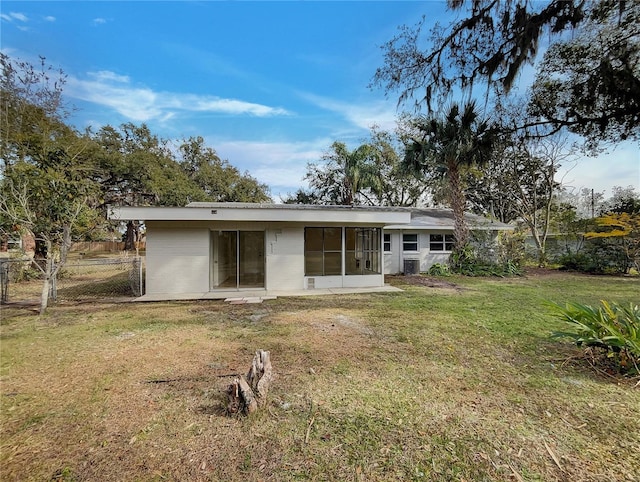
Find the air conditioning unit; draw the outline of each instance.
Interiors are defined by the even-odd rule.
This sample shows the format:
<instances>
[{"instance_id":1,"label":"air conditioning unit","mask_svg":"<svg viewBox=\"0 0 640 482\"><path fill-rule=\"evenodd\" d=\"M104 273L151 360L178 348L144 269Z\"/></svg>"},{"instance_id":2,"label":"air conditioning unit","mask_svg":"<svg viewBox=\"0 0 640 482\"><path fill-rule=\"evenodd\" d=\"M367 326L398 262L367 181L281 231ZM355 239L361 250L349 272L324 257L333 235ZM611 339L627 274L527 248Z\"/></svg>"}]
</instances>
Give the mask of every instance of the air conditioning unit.
<instances>
[{"instance_id":1,"label":"air conditioning unit","mask_svg":"<svg viewBox=\"0 0 640 482\"><path fill-rule=\"evenodd\" d=\"M420 272L420 260L418 259L405 259L404 262L404 274L405 276L410 275L418 275Z\"/></svg>"}]
</instances>

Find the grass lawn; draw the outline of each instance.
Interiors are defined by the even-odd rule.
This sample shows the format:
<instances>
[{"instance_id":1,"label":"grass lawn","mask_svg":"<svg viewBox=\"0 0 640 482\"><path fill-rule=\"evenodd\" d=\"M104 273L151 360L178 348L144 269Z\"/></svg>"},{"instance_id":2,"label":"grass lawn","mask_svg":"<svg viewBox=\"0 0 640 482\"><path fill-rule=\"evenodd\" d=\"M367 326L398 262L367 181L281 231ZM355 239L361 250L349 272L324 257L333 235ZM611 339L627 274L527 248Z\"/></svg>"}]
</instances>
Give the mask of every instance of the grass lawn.
<instances>
[{"instance_id":1,"label":"grass lawn","mask_svg":"<svg viewBox=\"0 0 640 482\"><path fill-rule=\"evenodd\" d=\"M549 333L562 327L548 312L546 301L597 304L599 300L640 301L640 278L594 277L556 273L509 279L445 278L456 286L431 287L392 281L406 291L397 293L278 299L259 305L228 305L218 301L169 303L57 306L41 319L27 311L3 309L1 316L1 383L0 478L4 480L177 480L264 481L317 480L348 481L396 480L521 481L640 481L640 390L633 382L598 374L576 357L578 350L567 342L550 340ZM233 374L246 372L256 349L270 350L275 375L267 407L250 418L226 416L224 392Z\"/></svg>"}]
</instances>

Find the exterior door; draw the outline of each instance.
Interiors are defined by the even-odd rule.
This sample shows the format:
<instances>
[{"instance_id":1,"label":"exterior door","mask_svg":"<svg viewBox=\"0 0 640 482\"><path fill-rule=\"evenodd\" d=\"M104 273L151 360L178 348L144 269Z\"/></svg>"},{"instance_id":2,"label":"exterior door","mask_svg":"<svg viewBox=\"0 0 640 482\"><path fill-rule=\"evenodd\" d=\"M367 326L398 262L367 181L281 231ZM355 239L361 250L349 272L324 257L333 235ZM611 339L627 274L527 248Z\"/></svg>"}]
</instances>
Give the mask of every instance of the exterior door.
<instances>
[{"instance_id":1,"label":"exterior door","mask_svg":"<svg viewBox=\"0 0 640 482\"><path fill-rule=\"evenodd\" d=\"M264 231L237 231L212 231L212 253L211 286L213 290L229 289L265 288Z\"/></svg>"}]
</instances>

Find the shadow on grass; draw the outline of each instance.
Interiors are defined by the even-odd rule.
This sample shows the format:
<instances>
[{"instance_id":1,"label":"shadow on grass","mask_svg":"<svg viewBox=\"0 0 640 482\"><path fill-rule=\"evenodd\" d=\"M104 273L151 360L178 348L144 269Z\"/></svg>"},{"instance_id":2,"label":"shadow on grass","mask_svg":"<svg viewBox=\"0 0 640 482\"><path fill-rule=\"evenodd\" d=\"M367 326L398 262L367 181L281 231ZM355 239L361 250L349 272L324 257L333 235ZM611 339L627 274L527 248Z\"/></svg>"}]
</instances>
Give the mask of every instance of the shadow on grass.
<instances>
[{"instance_id":1,"label":"shadow on grass","mask_svg":"<svg viewBox=\"0 0 640 482\"><path fill-rule=\"evenodd\" d=\"M119 273L108 278L94 281L88 280L69 280L59 281L58 283L63 286L58 289L58 300L71 300L87 298L133 297L134 295L129 282L128 273Z\"/></svg>"}]
</instances>

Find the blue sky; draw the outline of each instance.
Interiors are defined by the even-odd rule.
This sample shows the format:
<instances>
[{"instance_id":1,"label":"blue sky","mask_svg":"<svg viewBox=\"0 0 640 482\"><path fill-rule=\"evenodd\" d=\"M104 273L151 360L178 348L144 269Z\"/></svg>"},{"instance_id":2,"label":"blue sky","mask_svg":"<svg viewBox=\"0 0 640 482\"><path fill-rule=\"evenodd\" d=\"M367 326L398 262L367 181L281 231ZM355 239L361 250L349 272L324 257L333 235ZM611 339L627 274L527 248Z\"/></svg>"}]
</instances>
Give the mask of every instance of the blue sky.
<instances>
[{"instance_id":1,"label":"blue sky","mask_svg":"<svg viewBox=\"0 0 640 482\"><path fill-rule=\"evenodd\" d=\"M443 2L359 1L323 2L225 2L203 1L19 2L3 1L0 5L1 48L6 54L36 63L39 55L69 75L64 93L77 109L71 120L79 128L144 122L159 136L175 140L200 135L223 158L270 186L274 199L305 185L302 179L308 162L317 162L334 140L344 141L353 148L367 136L373 124L393 131L397 114L395 96L367 88L376 69L383 61L380 46L393 36L401 24L413 24L426 14L429 23L450 21ZM563 180L570 185L609 191L613 185L633 185L640 190L640 156L637 143L628 143L597 159L581 159Z\"/></svg>"}]
</instances>

